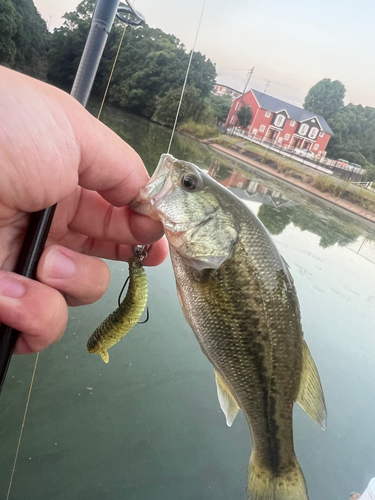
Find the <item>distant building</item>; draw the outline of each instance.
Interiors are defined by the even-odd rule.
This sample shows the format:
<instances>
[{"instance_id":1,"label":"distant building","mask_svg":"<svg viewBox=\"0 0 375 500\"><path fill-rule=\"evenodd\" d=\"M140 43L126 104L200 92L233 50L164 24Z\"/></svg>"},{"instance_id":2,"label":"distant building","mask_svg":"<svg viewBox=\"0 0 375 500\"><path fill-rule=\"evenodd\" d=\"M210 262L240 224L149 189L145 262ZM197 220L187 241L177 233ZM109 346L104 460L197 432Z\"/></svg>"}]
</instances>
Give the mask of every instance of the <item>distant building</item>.
<instances>
[{"instance_id":1,"label":"distant building","mask_svg":"<svg viewBox=\"0 0 375 500\"><path fill-rule=\"evenodd\" d=\"M235 127L237 123L237 112L245 105L250 106L252 113L252 119L245 131L248 135L254 136L279 145L285 147L306 149L312 151L318 158L325 154L325 149L331 136L334 134L323 117L271 96L252 89L251 90L235 99L233 103L226 122L226 127L231 128Z\"/></svg>"},{"instance_id":2,"label":"distant building","mask_svg":"<svg viewBox=\"0 0 375 500\"><path fill-rule=\"evenodd\" d=\"M229 95L232 99L232 100L237 98L237 97L241 96L241 92L238 91L232 88L222 84L215 84L214 90L213 93L220 96L225 95Z\"/></svg>"}]
</instances>

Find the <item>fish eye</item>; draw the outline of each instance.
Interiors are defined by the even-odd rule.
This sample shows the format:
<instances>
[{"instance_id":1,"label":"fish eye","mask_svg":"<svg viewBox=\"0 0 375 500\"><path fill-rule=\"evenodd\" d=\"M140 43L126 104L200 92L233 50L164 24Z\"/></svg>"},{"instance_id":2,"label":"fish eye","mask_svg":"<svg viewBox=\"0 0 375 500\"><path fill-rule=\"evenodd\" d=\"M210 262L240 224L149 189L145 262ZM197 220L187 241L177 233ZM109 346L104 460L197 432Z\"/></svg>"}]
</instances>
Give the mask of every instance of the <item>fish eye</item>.
<instances>
[{"instance_id":1,"label":"fish eye","mask_svg":"<svg viewBox=\"0 0 375 500\"><path fill-rule=\"evenodd\" d=\"M181 176L180 181L180 187L186 190L191 191L195 190L199 185L199 179L196 175L189 173Z\"/></svg>"}]
</instances>

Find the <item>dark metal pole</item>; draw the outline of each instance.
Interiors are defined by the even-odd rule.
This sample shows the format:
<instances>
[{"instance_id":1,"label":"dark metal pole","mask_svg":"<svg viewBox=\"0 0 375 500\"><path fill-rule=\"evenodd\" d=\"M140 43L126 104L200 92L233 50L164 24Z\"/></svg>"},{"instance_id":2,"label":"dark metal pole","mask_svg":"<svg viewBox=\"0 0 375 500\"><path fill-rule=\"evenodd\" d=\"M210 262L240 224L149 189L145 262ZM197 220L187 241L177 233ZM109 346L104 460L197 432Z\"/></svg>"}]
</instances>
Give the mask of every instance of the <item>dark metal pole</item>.
<instances>
[{"instance_id":1,"label":"dark metal pole","mask_svg":"<svg viewBox=\"0 0 375 500\"><path fill-rule=\"evenodd\" d=\"M72 96L85 106L88 99L102 54L117 11L119 0L98 0L95 9L90 30L71 92ZM35 279L38 262L43 251L56 207L55 205L44 210L31 214L29 225L14 272L29 278ZM11 327L1 324L0 329L0 394L2 389L10 361L19 332Z\"/></svg>"},{"instance_id":2,"label":"dark metal pole","mask_svg":"<svg viewBox=\"0 0 375 500\"><path fill-rule=\"evenodd\" d=\"M86 105L102 55L105 45L118 9L119 0L98 0L95 9L90 30L72 88L71 95L76 99L84 106Z\"/></svg>"}]
</instances>

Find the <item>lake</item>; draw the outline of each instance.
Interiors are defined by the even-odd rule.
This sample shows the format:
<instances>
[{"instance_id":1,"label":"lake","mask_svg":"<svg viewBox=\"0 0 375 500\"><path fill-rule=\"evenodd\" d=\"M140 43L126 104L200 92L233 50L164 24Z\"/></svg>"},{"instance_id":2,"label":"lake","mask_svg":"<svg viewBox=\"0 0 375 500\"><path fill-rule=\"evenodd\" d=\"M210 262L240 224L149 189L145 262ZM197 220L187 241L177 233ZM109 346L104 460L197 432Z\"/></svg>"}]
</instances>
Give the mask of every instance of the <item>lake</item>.
<instances>
[{"instance_id":1,"label":"lake","mask_svg":"<svg viewBox=\"0 0 375 500\"><path fill-rule=\"evenodd\" d=\"M127 263L109 262L112 278L109 291L94 305L71 309L68 327L63 339L40 354L10 495L11 500L246 500L246 481L251 442L248 426L241 411L231 428L227 427L217 399L213 370L184 319L177 298L170 259L157 268L148 268L150 321L136 326L110 353L110 363L106 366L99 357L87 354L86 344L91 333L116 306L118 294L127 275ZM300 301L304 334L320 373L328 411L328 428L323 432L296 404L294 411L294 434L296 453L305 475L311 500L348 500L352 491L362 492L375 473L375 225L256 170L219 155L195 140L176 134L170 151L175 157L196 163L240 196L258 216L270 232L279 250L290 266ZM36 355L13 357L0 401L0 471L0 497L6 499ZM101 118L137 150L151 173L168 146L170 130L107 105Z\"/></svg>"}]
</instances>

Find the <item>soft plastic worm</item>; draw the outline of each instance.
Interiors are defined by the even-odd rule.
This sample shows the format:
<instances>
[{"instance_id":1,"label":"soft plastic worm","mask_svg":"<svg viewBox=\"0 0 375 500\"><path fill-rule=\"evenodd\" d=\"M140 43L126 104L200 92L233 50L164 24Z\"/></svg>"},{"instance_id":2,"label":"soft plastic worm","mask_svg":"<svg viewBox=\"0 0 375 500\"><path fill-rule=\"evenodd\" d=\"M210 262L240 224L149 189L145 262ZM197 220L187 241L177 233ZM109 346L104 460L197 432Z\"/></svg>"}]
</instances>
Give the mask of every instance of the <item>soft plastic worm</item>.
<instances>
[{"instance_id":1,"label":"soft plastic worm","mask_svg":"<svg viewBox=\"0 0 375 500\"><path fill-rule=\"evenodd\" d=\"M139 320L147 304L148 292L148 281L142 263L143 256L135 255L129 259L129 283L127 292L124 299L116 310L110 314L94 332L88 341L87 348L90 353L99 353L106 364L109 360L108 349L117 343L122 337L128 333Z\"/></svg>"}]
</instances>

